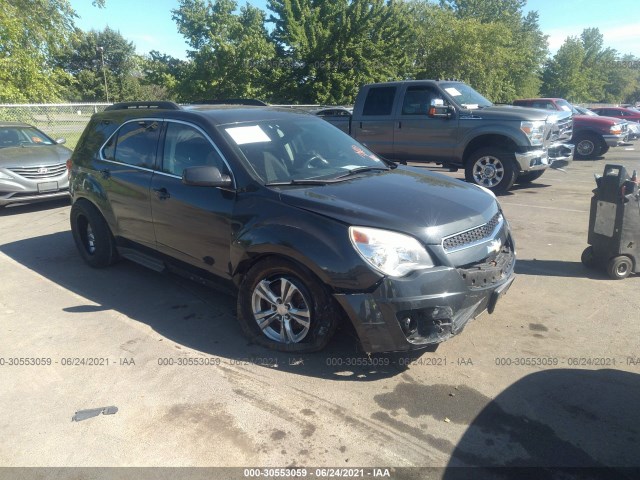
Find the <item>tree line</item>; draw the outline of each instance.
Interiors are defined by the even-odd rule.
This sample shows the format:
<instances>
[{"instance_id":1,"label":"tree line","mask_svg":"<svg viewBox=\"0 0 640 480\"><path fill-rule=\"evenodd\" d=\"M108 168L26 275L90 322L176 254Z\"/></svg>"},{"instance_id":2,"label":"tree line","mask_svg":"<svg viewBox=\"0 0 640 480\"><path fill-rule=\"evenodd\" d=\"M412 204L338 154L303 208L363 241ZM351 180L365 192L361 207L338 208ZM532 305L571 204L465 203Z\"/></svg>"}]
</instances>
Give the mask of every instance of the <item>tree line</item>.
<instances>
[{"instance_id":1,"label":"tree line","mask_svg":"<svg viewBox=\"0 0 640 480\"><path fill-rule=\"evenodd\" d=\"M467 82L496 103L509 103L516 98L542 96L562 97L576 103L589 102L623 103L640 100L640 59L606 47L598 28L586 28L579 37L568 37L554 56L549 55L546 35L540 30L538 12L524 12L527 0L442 0L438 3L421 0L268 0L267 12L248 4L238 7L236 0L181 0L171 16L190 47L185 61L157 51L137 56L134 45L113 29L84 31L74 26L76 15L67 0L0 0L0 103L80 101L115 101L167 99L185 102L231 98L257 98L272 103L351 104L361 84L402 79L455 78ZM93 0L96 8L104 7L104 0Z\"/></svg>"}]
</instances>

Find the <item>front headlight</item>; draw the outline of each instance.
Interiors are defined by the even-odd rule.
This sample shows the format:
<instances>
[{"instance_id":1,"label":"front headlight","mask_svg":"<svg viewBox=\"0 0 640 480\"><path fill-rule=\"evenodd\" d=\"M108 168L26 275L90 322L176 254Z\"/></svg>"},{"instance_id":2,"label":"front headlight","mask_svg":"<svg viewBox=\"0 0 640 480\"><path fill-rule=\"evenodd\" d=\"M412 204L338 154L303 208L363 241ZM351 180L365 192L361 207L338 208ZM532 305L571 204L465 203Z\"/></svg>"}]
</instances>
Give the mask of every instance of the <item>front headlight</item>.
<instances>
[{"instance_id":1,"label":"front headlight","mask_svg":"<svg viewBox=\"0 0 640 480\"><path fill-rule=\"evenodd\" d=\"M521 130L528 138L532 145L542 145L544 137L545 121L521 121Z\"/></svg>"},{"instance_id":2,"label":"front headlight","mask_svg":"<svg viewBox=\"0 0 640 480\"><path fill-rule=\"evenodd\" d=\"M618 124L616 124L610 127L610 133L614 135L618 135L622 133L622 125Z\"/></svg>"},{"instance_id":3,"label":"front headlight","mask_svg":"<svg viewBox=\"0 0 640 480\"><path fill-rule=\"evenodd\" d=\"M415 238L407 235L380 229L363 227L349 227L349 233L351 242L358 253L372 267L385 275L397 277L403 276L415 270L434 267L434 263L426 250Z\"/></svg>"}]
</instances>

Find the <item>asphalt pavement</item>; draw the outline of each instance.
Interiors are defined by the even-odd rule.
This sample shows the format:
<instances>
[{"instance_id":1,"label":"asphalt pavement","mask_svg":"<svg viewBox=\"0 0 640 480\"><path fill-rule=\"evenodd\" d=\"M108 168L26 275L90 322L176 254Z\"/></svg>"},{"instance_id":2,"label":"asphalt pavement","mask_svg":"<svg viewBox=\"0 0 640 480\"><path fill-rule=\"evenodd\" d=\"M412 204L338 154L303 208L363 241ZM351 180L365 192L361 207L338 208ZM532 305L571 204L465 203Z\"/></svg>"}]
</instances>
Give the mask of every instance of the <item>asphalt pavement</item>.
<instances>
[{"instance_id":1,"label":"asphalt pavement","mask_svg":"<svg viewBox=\"0 0 640 480\"><path fill-rule=\"evenodd\" d=\"M597 161L575 161L566 171L549 171L530 186L519 186L499 198L517 240L517 279L492 315L483 314L458 335L431 351L410 356L362 354L351 329L341 329L327 350L317 354L291 355L272 352L247 343L235 319L235 298L170 274L159 274L125 260L105 270L92 270L78 256L69 228L69 205L66 201L7 208L0 212L0 417L0 467L298 467L323 477L319 467L365 468L364 477L373 475L373 467L389 468L391 477L450 478L464 466L555 467L640 467L640 275L614 282L602 272L585 268L579 260L586 243L593 174L601 174L605 163L619 163L640 171L640 150L618 147ZM98 409L79 421L71 421L77 411ZM398 467L438 467L430 470L394 470ZM462 179L462 172L446 173Z\"/></svg>"}]
</instances>

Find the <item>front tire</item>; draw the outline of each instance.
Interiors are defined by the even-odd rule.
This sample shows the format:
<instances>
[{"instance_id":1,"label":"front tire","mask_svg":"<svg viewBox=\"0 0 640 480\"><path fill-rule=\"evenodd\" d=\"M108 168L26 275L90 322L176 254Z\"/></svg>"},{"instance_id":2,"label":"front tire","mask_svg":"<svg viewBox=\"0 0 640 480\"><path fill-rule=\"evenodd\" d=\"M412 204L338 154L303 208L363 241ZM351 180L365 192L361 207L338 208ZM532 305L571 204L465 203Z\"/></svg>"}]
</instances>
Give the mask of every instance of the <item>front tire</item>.
<instances>
[{"instance_id":1,"label":"front tire","mask_svg":"<svg viewBox=\"0 0 640 480\"><path fill-rule=\"evenodd\" d=\"M80 254L86 263L94 268L103 268L111 265L117 261L118 257L113 236L105 220L102 215L95 206L87 201L80 200L75 202L71 209L71 228L73 237Z\"/></svg>"},{"instance_id":2,"label":"front tire","mask_svg":"<svg viewBox=\"0 0 640 480\"><path fill-rule=\"evenodd\" d=\"M583 133L576 138L575 145L575 156L580 159L592 159L601 155L602 151L603 142L597 135L589 133Z\"/></svg>"},{"instance_id":3,"label":"front tire","mask_svg":"<svg viewBox=\"0 0 640 480\"><path fill-rule=\"evenodd\" d=\"M513 153L493 148L482 148L471 154L466 163L465 170L465 180L480 185L489 189L498 194L507 192L513 185L517 177L518 171Z\"/></svg>"},{"instance_id":4,"label":"front tire","mask_svg":"<svg viewBox=\"0 0 640 480\"><path fill-rule=\"evenodd\" d=\"M245 276L241 284L238 299L238 320L243 331L250 340L265 347L279 351L301 353L317 351L325 347L333 335L337 326L339 313L331 297L324 286L311 272L287 260L279 258L271 258L262 261L252 267Z\"/></svg>"}]
</instances>

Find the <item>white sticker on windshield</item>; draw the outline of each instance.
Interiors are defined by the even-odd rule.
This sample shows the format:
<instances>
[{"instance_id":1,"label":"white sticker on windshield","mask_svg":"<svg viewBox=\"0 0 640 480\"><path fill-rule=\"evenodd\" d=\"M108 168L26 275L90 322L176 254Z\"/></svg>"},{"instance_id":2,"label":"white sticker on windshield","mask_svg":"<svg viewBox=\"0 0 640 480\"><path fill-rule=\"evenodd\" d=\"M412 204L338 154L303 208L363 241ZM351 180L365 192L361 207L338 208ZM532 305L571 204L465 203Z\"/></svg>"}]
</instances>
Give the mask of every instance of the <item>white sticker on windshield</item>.
<instances>
[{"instance_id":1,"label":"white sticker on windshield","mask_svg":"<svg viewBox=\"0 0 640 480\"><path fill-rule=\"evenodd\" d=\"M225 129L235 142L238 145L253 143L270 142L271 140L261 128L260 126L254 125L256 126L233 127Z\"/></svg>"},{"instance_id":2,"label":"white sticker on windshield","mask_svg":"<svg viewBox=\"0 0 640 480\"><path fill-rule=\"evenodd\" d=\"M456 88L452 87L447 87L449 88L445 88L445 91L451 95L454 96L461 96L462 94Z\"/></svg>"},{"instance_id":3,"label":"white sticker on windshield","mask_svg":"<svg viewBox=\"0 0 640 480\"><path fill-rule=\"evenodd\" d=\"M571 110L568 106L562 105L561 108L562 110L567 111L571 111Z\"/></svg>"}]
</instances>

